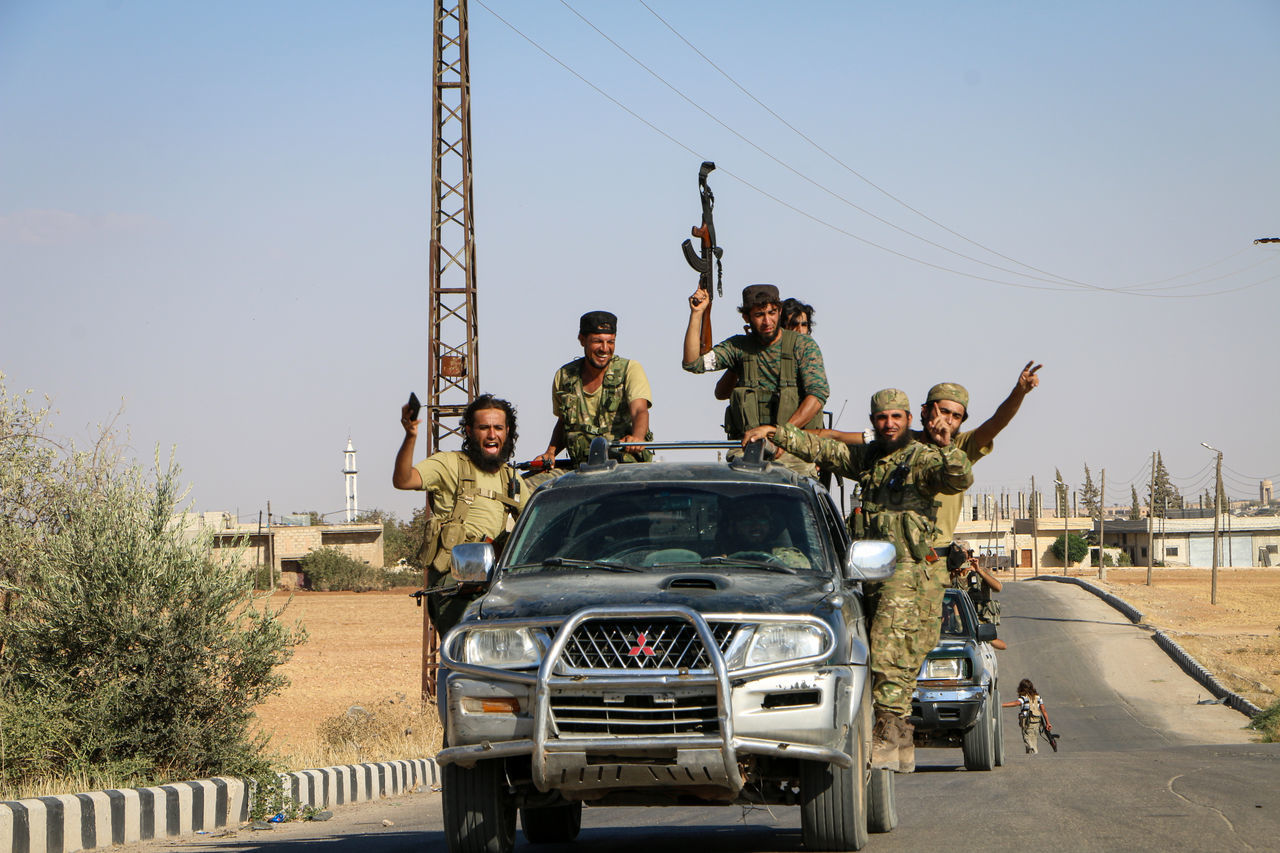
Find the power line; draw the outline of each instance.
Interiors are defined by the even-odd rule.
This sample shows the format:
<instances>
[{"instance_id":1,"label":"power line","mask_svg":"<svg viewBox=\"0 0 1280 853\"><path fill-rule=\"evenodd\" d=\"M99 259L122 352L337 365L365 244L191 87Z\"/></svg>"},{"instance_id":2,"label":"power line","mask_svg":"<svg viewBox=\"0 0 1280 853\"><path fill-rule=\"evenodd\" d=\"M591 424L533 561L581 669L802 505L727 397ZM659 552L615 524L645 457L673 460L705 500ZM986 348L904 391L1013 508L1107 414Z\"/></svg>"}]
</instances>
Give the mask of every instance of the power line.
<instances>
[{"instance_id":1,"label":"power line","mask_svg":"<svg viewBox=\"0 0 1280 853\"><path fill-rule=\"evenodd\" d=\"M863 237L798 207L767 191L722 165L719 172L781 206L827 229L894 256L941 272L1008 287L1055 292L1091 291L1148 298L1193 299L1227 294L1249 289L1280 279L1280 273L1238 287L1198 294L1167 294L1108 288L1064 279L1052 283L1058 285L1069 283L1076 287L1036 285L1009 281L947 267L896 250ZM514 33L566 71L610 102L676 146L700 159L707 159L701 153L636 112L560 59L480 0L476 3ZM1003 268L959 253L905 230L874 215L797 171L750 141L698 106L702 112L727 130L768 157L825 192L884 223L943 250L988 267L1044 282L1050 280ZM562 0L565 6L627 55L631 56L579 13ZM687 101L694 102L638 60L631 58Z\"/></svg>"}]
</instances>

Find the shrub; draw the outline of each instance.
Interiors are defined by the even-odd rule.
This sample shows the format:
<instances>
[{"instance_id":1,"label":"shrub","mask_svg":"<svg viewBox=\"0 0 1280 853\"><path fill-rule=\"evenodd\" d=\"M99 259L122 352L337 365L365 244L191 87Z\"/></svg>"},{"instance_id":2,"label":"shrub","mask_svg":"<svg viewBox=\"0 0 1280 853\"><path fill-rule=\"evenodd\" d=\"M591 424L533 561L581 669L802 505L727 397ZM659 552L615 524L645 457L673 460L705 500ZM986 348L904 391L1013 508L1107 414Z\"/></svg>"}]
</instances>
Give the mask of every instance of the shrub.
<instances>
[{"instance_id":1,"label":"shrub","mask_svg":"<svg viewBox=\"0 0 1280 853\"><path fill-rule=\"evenodd\" d=\"M1070 562L1074 564L1082 560L1088 551L1088 544L1084 538L1076 534L1069 534L1069 552ZM1051 553L1059 560L1063 560L1063 537L1059 536L1050 547Z\"/></svg>"},{"instance_id":2,"label":"shrub","mask_svg":"<svg viewBox=\"0 0 1280 853\"><path fill-rule=\"evenodd\" d=\"M301 560L301 568L306 574L310 588L321 591L353 591L360 592L388 588L385 573L353 558L335 548L323 548L313 551Z\"/></svg>"},{"instance_id":3,"label":"shrub","mask_svg":"<svg viewBox=\"0 0 1280 853\"><path fill-rule=\"evenodd\" d=\"M239 565L210 559L210 540L189 540L172 520L177 500L179 470L172 460L150 477L112 452L111 431L106 429L91 452L64 451L46 435L43 417L25 420L39 439L18 447L7 430L0 434L0 481L7 484L31 473L39 490L0 491L0 557L8 618L0 621L0 789L50 776L134 778L138 783L225 774L254 775L268 766L263 741L249 733L255 707L287 683L277 669L306 637L300 627L289 627L252 592L250 575ZM0 375L0 427L21 419L26 404L5 395Z\"/></svg>"},{"instance_id":4,"label":"shrub","mask_svg":"<svg viewBox=\"0 0 1280 853\"><path fill-rule=\"evenodd\" d=\"M1262 742L1271 743L1280 742L1280 701L1277 701L1253 718L1248 727L1260 733Z\"/></svg>"}]
</instances>

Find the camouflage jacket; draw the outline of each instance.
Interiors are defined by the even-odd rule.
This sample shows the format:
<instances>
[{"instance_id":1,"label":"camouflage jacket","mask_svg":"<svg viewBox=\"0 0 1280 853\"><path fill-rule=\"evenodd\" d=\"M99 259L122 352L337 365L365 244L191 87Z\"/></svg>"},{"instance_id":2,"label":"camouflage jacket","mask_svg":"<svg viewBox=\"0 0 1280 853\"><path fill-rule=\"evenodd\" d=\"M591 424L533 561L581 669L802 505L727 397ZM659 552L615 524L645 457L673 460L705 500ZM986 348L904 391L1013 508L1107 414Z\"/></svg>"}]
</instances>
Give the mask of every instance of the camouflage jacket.
<instances>
[{"instance_id":1,"label":"camouflage jacket","mask_svg":"<svg viewBox=\"0 0 1280 853\"><path fill-rule=\"evenodd\" d=\"M732 394L725 418L725 428L729 438L740 438L746 430L758 425L785 422L795 411L806 396L814 396L824 404L830 393L820 348L810 336L783 329L777 339L765 347L754 334L735 335L716 345L705 355L683 365L686 371L697 373L731 368L738 374L738 384ZM815 429L821 425L820 411L806 426Z\"/></svg>"},{"instance_id":2,"label":"camouflage jacket","mask_svg":"<svg viewBox=\"0 0 1280 853\"><path fill-rule=\"evenodd\" d=\"M624 385L629 363L627 359L614 355L606 367L594 417L589 417L582 379L583 358L576 359L562 366L557 373L553 396L556 410L563 423L567 452L575 464L587 460L591 440L597 436L603 436L611 440L619 440L631 434L633 422ZM647 450L640 454L622 453L622 461L648 461L652 459L652 451ZM648 432L644 437L647 442L653 439L652 433Z\"/></svg>"},{"instance_id":3,"label":"camouflage jacket","mask_svg":"<svg viewBox=\"0 0 1280 853\"><path fill-rule=\"evenodd\" d=\"M913 440L902 447L882 455L878 441L868 445L849 445L807 433L791 425L782 425L772 439L779 447L803 459L817 463L823 469L857 480L861 487L863 530L855 518L853 531L855 538L882 539L895 543L899 561L920 561L929 555L936 532L937 495L961 493L973 483L971 464L966 454L954 446L943 448Z\"/></svg>"}]
</instances>

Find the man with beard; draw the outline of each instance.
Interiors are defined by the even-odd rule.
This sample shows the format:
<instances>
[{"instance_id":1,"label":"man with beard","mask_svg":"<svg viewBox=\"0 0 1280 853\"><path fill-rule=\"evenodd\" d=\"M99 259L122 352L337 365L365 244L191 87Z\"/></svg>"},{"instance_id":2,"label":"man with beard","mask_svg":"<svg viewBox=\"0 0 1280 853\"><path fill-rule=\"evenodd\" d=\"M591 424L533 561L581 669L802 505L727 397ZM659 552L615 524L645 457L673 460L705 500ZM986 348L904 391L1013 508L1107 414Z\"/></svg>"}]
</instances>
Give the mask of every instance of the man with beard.
<instances>
[{"instance_id":1,"label":"man with beard","mask_svg":"<svg viewBox=\"0 0 1280 853\"><path fill-rule=\"evenodd\" d=\"M689 299L690 316L683 346L683 370L694 373L731 369L739 376L731 394L724 424L729 439L739 439L748 431L761 425L782 423L813 429L820 427L822 407L828 397L829 389L820 348L811 337L781 327L781 301L777 287L767 284L757 284L744 288L739 312L750 327L749 333L733 336L717 344L705 354L700 354L702 318L710 303L708 292L700 287ZM776 462L807 476L816 476L815 465L780 454Z\"/></svg>"},{"instance_id":2,"label":"man with beard","mask_svg":"<svg viewBox=\"0 0 1280 853\"><path fill-rule=\"evenodd\" d=\"M440 451L413 465L412 460L420 420L411 420L408 405L403 406L401 422L406 434L395 460L392 485L399 490L427 490L432 514L419 556L427 572L427 588L457 586L450 572L451 549L464 542L492 541L499 551L505 539L508 516L515 517L522 507L522 495L512 468L507 463L512 456L517 437L515 408L508 401L486 394L469 404L463 414L464 438L462 451ZM446 591L428 596L429 616L441 637L457 624L474 596Z\"/></svg>"},{"instance_id":3,"label":"man with beard","mask_svg":"<svg viewBox=\"0 0 1280 853\"><path fill-rule=\"evenodd\" d=\"M953 444L967 455L973 465L992 452L995 437L1008 425L1019 410L1023 400L1040 383L1037 373L1043 365L1030 361L1022 369L1014 387L990 418L973 430L959 431L968 416L969 393L963 385L949 382L938 383L930 389L921 411L921 420L924 430L915 433L915 439L940 445ZM937 517L938 533L933 543L940 557L950 547L963 506L963 493L941 496ZM852 444L861 444L869 437L867 433L850 433L824 429L819 431L819 435Z\"/></svg>"},{"instance_id":4,"label":"man with beard","mask_svg":"<svg viewBox=\"0 0 1280 853\"><path fill-rule=\"evenodd\" d=\"M850 445L804 431L791 424L760 427L746 432L744 443L770 437L779 447L835 473L859 480L863 504L854 517L854 538L886 540L896 545L897 563L893 575L883 583L866 585L873 614L869 635L873 706L876 717L872 735L872 768L909 772L914 770L913 726L909 722L912 694L920 666L940 637L943 598L948 578L946 562L937 560L932 545L936 533L935 518L938 495L962 493L973 481L969 458L955 446L917 442L910 429L912 418L907 394L897 389L883 389L872 396L870 408L874 439L870 444Z\"/></svg>"},{"instance_id":5,"label":"man with beard","mask_svg":"<svg viewBox=\"0 0 1280 853\"><path fill-rule=\"evenodd\" d=\"M559 367L553 380L552 407L557 419L550 442L542 457L548 468L561 448L566 448L571 461L577 466L587 459L591 441L597 436L624 442L653 441L648 427L652 393L641 363L615 355L617 317L608 311L591 311L580 318L579 344L583 347L583 356ZM618 455L622 462L645 462L652 460L652 452L635 445Z\"/></svg>"}]
</instances>

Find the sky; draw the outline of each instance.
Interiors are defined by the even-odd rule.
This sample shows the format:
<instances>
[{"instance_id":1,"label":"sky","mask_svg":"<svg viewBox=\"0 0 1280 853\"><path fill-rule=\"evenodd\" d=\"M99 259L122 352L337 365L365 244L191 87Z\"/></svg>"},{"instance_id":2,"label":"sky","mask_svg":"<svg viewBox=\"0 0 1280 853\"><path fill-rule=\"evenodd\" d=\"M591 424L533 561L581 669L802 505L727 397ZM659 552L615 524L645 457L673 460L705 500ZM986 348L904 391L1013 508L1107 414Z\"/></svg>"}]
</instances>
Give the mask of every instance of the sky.
<instances>
[{"instance_id":1,"label":"sky","mask_svg":"<svg viewBox=\"0 0 1280 853\"><path fill-rule=\"evenodd\" d=\"M1128 505L1131 484L1144 491L1154 450L1190 499L1211 487L1217 447L1231 497L1256 497L1258 478L1280 479L1275 323L1280 314L1280 245L1252 241L1280 235L1280 5L1271 0L1221 2L952 3L470 0L470 47L480 385L517 405L520 460L543 452L553 427L549 389L554 369L578 355L578 315L599 308L619 314L618 354L641 361L653 387L652 429L660 440L723 438L713 377L684 374L677 360L696 280L678 246L698 220L697 167L710 159L725 290L712 309L716 338L737 332L740 288L765 281L813 305L838 427L860 431L874 390L900 386L918 404L935 381L960 381L972 392L970 427L993 412L1030 358L1042 363L1041 384L975 471L977 491L1014 493L1051 484L1058 469L1074 489L1106 469L1108 502ZM82 440L112 418L144 465L174 450L196 511L342 513L347 439L358 449L359 505L408 516L423 498L389 485L408 391L427 397L432 20L429 2L0 0L0 368L9 389L50 400L58 433Z\"/></svg>"}]
</instances>

